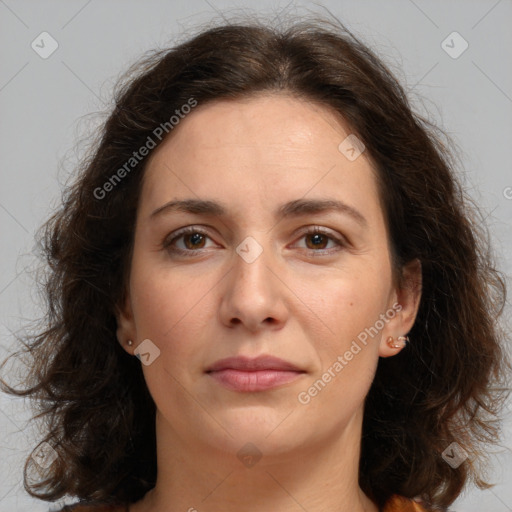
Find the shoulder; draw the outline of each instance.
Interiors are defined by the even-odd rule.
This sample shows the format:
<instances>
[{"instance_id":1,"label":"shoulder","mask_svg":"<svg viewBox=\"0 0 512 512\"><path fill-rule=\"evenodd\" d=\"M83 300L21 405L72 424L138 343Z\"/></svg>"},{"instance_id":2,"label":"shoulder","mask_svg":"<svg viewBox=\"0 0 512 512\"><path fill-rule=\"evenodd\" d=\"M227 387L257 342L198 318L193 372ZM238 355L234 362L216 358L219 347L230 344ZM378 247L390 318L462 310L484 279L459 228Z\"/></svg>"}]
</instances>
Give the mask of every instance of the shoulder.
<instances>
[{"instance_id":1,"label":"shoulder","mask_svg":"<svg viewBox=\"0 0 512 512\"><path fill-rule=\"evenodd\" d=\"M386 503L381 512L429 512L421 504L411 499L396 495L393 495Z\"/></svg>"}]
</instances>

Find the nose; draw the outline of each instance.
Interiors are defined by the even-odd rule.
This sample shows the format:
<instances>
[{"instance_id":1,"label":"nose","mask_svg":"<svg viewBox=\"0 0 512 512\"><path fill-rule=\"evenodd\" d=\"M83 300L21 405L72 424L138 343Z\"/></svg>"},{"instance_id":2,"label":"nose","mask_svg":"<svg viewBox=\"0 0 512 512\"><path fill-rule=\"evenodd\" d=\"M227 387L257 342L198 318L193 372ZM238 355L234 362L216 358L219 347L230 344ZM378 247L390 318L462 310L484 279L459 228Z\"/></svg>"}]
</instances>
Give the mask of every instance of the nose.
<instances>
[{"instance_id":1,"label":"nose","mask_svg":"<svg viewBox=\"0 0 512 512\"><path fill-rule=\"evenodd\" d=\"M263 329L281 329L286 322L288 311L286 304L286 290L290 293L280 276L270 248L265 248L255 259L245 258L235 252L233 267L224 280L223 293L220 310L221 319L224 324L232 328L239 324L245 327L249 332L256 332Z\"/></svg>"}]
</instances>

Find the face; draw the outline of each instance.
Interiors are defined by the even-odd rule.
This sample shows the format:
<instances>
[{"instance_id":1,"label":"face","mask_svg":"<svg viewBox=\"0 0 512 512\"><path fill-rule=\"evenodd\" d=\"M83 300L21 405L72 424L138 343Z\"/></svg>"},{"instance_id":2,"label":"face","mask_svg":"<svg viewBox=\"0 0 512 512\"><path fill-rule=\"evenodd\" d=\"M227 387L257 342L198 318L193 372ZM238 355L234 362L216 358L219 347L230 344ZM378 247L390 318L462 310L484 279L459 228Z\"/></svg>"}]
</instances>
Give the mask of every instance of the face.
<instances>
[{"instance_id":1,"label":"face","mask_svg":"<svg viewBox=\"0 0 512 512\"><path fill-rule=\"evenodd\" d=\"M138 210L127 302L118 317L118 339L131 354L144 339L144 377L158 409L157 419L180 442L235 452L247 442L276 454L321 443L357 424L379 359L397 354L400 349L387 346L386 337L405 335L413 324L419 296L393 282L387 229L379 199L374 169L366 151L354 159L355 152L341 144L351 132L349 127L331 111L319 105L283 95L262 95L241 101L221 101L198 106L151 155L146 168ZM263 361L260 370L235 367L240 362L220 363L216 371L209 371L218 361L232 357L256 358L268 355L289 363L273 364ZM172 207L169 202L191 200L198 203ZM135 340L132 348L126 345L127 339ZM405 277L414 271L406 268Z\"/></svg>"}]
</instances>

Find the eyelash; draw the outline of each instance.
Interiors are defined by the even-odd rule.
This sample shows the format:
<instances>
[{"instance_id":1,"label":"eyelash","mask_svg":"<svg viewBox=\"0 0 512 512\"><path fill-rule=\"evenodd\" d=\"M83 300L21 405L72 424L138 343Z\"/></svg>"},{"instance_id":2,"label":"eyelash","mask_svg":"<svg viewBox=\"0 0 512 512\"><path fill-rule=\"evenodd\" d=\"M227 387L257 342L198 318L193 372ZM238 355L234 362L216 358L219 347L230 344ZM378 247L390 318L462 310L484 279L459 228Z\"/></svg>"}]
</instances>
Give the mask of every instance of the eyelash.
<instances>
[{"instance_id":1,"label":"eyelash","mask_svg":"<svg viewBox=\"0 0 512 512\"><path fill-rule=\"evenodd\" d=\"M181 249L173 246L174 242L186 235L193 234L200 234L209 238L210 238L207 232L200 228L189 226L171 234L172 238L168 237L163 240L162 244L162 248L172 254L182 255L188 257L196 256L201 249L196 250L188 249ZM320 234L335 242L338 247L336 248L316 250L312 249L306 249L306 252L314 257L319 256L327 256L342 249L346 244L342 239L334 236L329 232L317 226L301 234L301 238L310 235Z\"/></svg>"}]
</instances>

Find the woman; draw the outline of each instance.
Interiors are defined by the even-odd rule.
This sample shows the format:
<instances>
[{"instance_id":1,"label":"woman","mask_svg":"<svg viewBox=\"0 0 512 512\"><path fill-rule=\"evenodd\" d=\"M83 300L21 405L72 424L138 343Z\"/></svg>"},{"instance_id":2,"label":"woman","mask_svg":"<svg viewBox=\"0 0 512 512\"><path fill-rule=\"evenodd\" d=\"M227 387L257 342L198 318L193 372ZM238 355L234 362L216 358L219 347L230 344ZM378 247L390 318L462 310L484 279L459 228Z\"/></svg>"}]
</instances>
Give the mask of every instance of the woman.
<instances>
[{"instance_id":1,"label":"woman","mask_svg":"<svg viewBox=\"0 0 512 512\"><path fill-rule=\"evenodd\" d=\"M25 467L25 486L32 495L51 501L67 495L80 499L75 511L296 511L384 512L446 510L470 480L484 488L479 465L483 445L497 440L502 385L508 365L502 347L505 336L496 321L503 307L505 290L474 214L455 177L449 154L433 127L412 112L402 88L375 55L344 28L324 22L302 22L281 30L253 23L209 28L173 49L155 53L131 71L116 93L116 105L90 158L85 161L61 208L46 224L42 239L51 270L46 286L49 303L46 329L28 343L35 360L28 389L9 391L39 400L49 433Z\"/></svg>"}]
</instances>

